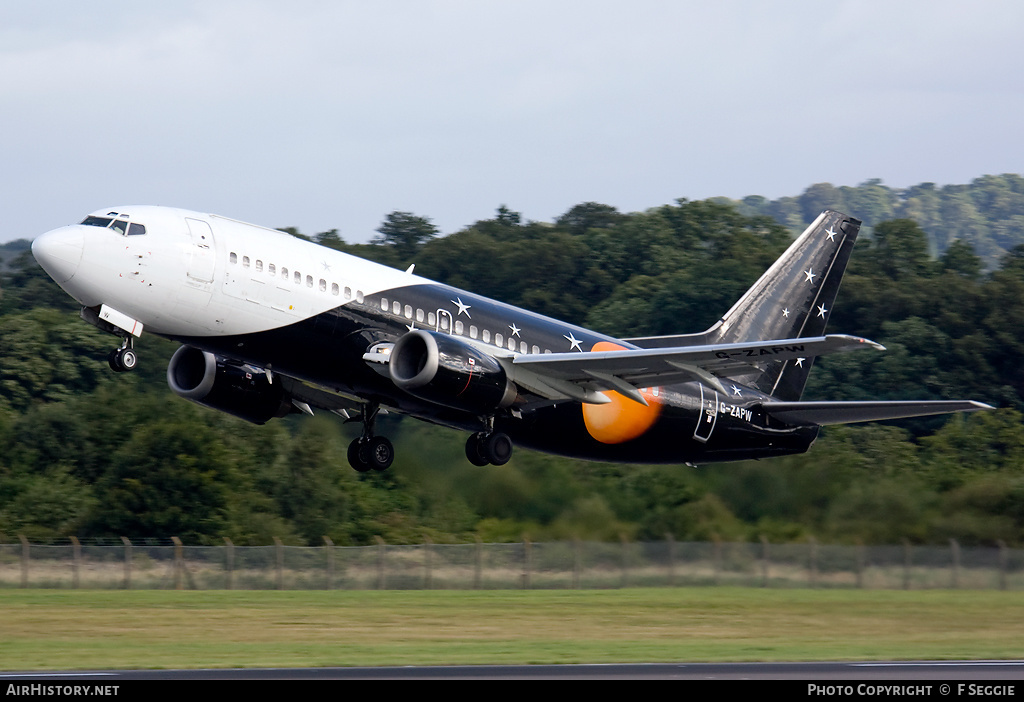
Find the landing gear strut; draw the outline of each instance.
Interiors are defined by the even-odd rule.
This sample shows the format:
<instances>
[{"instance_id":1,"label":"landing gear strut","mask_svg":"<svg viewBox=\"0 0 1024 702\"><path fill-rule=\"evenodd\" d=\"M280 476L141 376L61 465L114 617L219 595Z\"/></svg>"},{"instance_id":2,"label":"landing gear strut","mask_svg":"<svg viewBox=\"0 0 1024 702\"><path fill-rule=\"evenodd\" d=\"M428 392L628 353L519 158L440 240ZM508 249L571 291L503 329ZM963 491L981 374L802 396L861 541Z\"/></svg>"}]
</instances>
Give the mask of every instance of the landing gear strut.
<instances>
[{"instance_id":1,"label":"landing gear strut","mask_svg":"<svg viewBox=\"0 0 1024 702\"><path fill-rule=\"evenodd\" d=\"M394 458L394 449L391 443L386 437L374 436L373 431L376 417L379 411L379 405L373 401L365 405L362 415L363 427L363 432L360 437L351 442L348 449L348 459L352 467L359 472L366 472L372 470L383 471L389 468Z\"/></svg>"},{"instance_id":2,"label":"landing gear strut","mask_svg":"<svg viewBox=\"0 0 1024 702\"><path fill-rule=\"evenodd\" d=\"M118 372L133 371L137 365L138 359L133 347L133 340L130 336L124 338L120 347L112 351L108 355L108 364L113 371Z\"/></svg>"}]
</instances>

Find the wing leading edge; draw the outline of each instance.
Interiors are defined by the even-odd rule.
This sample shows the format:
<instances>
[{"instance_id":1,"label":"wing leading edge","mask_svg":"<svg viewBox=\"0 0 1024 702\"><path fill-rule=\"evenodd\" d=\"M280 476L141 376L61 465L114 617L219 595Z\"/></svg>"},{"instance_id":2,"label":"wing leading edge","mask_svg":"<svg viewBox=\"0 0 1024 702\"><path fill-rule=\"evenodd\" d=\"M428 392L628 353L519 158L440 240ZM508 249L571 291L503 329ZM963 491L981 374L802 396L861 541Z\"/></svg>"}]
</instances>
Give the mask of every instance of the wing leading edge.
<instances>
[{"instance_id":1,"label":"wing leading edge","mask_svg":"<svg viewBox=\"0 0 1024 702\"><path fill-rule=\"evenodd\" d=\"M518 356L511 360L518 382L526 372L539 380L553 382L564 392L565 386L569 384L592 391L615 390L642 404L646 404L637 388L699 380L725 393L719 378L756 371L768 361L803 361L820 355L864 349L885 350L880 344L860 337L845 335L828 335L817 337L651 349L627 349L584 353L530 354ZM601 402L600 396L586 401Z\"/></svg>"}]
</instances>

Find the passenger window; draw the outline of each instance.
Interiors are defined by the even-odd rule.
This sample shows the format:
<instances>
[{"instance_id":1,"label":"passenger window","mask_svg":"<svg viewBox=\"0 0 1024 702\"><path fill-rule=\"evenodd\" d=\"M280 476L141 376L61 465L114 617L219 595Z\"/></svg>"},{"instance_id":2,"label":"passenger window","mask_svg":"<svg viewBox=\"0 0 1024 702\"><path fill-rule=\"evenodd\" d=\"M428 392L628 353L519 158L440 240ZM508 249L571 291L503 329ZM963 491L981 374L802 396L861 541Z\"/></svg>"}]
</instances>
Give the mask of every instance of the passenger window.
<instances>
[{"instance_id":1,"label":"passenger window","mask_svg":"<svg viewBox=\"0 0 1024 702\"><path fill-rule=\"evenodd\" d=\"M289 275L287 267L282 267L281 272L282 277L283 279L287 279Z\"/></svg>"},{"instance_id":2,"label":"passenger window","mask_svg":"<svg viewBox=\"0 0 1024 702\"><path fill-rule=\"evenodd\" d=\"M462 321L455 321L455 333L461 335L464 333L464 326Z\"/></svg>"},{"instance_id":3,"label":"passenger window","mask_svg":"<svg viewBox=\"0 0 1024 702\"><path fill-rule=\"evenodd\" d=\"M392 311L396 316L401 314L402 308L401 304L397 301L394 301Z\"/></svg>"},{"instance_id":4,"label":"passenger window","mask_svg":"<svg viewBox=\"0 0 1024 702\"><path fill-rule=\"evenodd\" d=\"M381 310L385 312L387 312L389 308L389 300L386 298L381 298Z\"/></svg>"},{"instance_id":5,"label":"passenger window","mask_svg":"<svg viewBox=\"0 0 1024 702\"><path fill-rule=\"evenodd\" d=\"M263 264L262 260L257 259L255 263L255 269L258 273L263 271Z\"/></svg>"},{"instance_id":6,"label":"passenger window","mask_svg":"<svg viewBox=\"0 0 1024 702\"><path fill-rule=\"evenodd\" d=\"M319 283L319 289L321 292L325 292L327 288L327 285L325 280L320 278Z\"/></svg>"},{"instance_id":7,"label":"passenger window","mask_svg":"<svg viewBox=\"0 0 1024 702\"><path fill-rule=\"evenodd\" d=\"M516 347L516 343L514 338L513 337L509 337L508 342L508 349L514 351Z\"/></svg>"},{"instance_id":8,"label":"passenger window","mask_svg":"<svg viewBox=\"0 0 1024 702\"><path fill-rule=\"evenodd\" d=\"M234 251L229 254L229 262L232 264L237 264L238 260L237 255Z\"/></svg>"},{"instance_id":9,"label":"passenger window","mask_svg":"<svg viewBox=\"0 0 1024 702\"><path fill-rule=\"evenodd\" d=\"M482 340L486 343L490 343L490 331L485 329L482 333Z\"/></svg>"},{"instance_id":10,"label":"passenger window","mask_svg":"<svg viewBox=\"0 0 1024 702\"><path fill-rule=\"evenodd\" d=\"M539 354L540 352L539 346L535 345L532 348L532 353L535 354Z\"/></svg>"},{"instance_id":11,"label":"passenger window","mask_svg":"<svg viewBox=\"0 0 1024 702\"><path fill-rule=\"evenodd\" d=\"M494 340L495 338L495 344L499 347L504 345L504 339L502 334L500 333L495 333Z\"/></svg>"},{"instance_id":12,"label":"passenger window","mask_svg":"<svg viewBox=\"0 0 1024 702\"><path fill-rule=\"evenodd\" d=\"M301 284L301 281L302 277L300 272L298 271L294 271L293 278L295 284Z\"/></svg>"},{"instance_id":13,"label":"passenger window","mask_svg":"<svg viewBox=\"0 0 1024 702\"><path fill-rule=\"evenodd\" d=\"M474 325L470 325L469 332L470 338L475 339L477 339L478 335L478 328Z\"/></svg>"},{"instance_id":14,"label":"passenger window","mask_svg":"<svg viewBox=\"0 0 1024 702\"><path fill-rule=\"evenodd\" d=\"M346 286L344 289L345 297L346 301L347 300L352 298L352 291L350 287Z\"/></svg>"},{"instance_id":15,"label":"passenger window","mask_svg":"<svg viewBox=\"0 0 1024 702\"><path fill-rule=\"evenodd\" d=\"M338 284L336 283L332 283L331 291L333 296L339 296L340 292L340 288Z\"/></svg>"},{"instance_id":16,"label":"passenger window","mask_svg":"<svg viewBox=\"0 0 1024 702\"><path fill-rule=\"evenodd\" d=\"M404 310L404 314L407 319L413 319L413 308L409 305L405 305Z\"/></svg>"},{"instance_id":17,"label":"passenger window","mask_svg":"<svg viewBox=\"0 0 1024 702\"><path fill-rule=\"evenodd\" d=\"M362 304L364 301L364 295L362 291L357 289L356 292L356 299L357 303Z\"/></svg>"},{"instance_id":18,"label":"passenger window","mask_svg":"<svg viewBox=\"0 0 1024 702\"><path fill-rule=\"evenodd\" d=\"M522 341L520 344L520 349L521 353L525 354L528 353L528 347L526 342Z\"/></svg>"},{"instance_id":19,"label":"passenger window","mask_svg":"<svg viewBox=\"0 0 1024 702\"><path fill-rule=\"evenodd\" d=\"M269 275L274 276L276 273L276 269L275 264L272 263L268 265L268 271Z\"/></svg>"},{"instance_id":20,"label":"passenger window","mask_svg":"<svg viewBox=\"0 0 1024 702\"><path fill-rule=\"evenodd\" d=\"M416 314L416 321L422 323L424 320L424 313L422 309L418 308L417 307Z\"/></svg>"},{"instance_id":21,"label":"passenger window","mask_svg":"<svg viewBox=\"0 0 1024 702\"><path fill-rule=\"evenodd\" d=\"M242 261L242 263L243 267L248 268L250 265L250 260L248 256L243 256Z\"/></svg>"},{"instance_id":22,"label":"passenger window","mask_svg":"<svg viewBox=\"0 0 1024 702\"><path fill-rule=\"evenodd\" d=\"M306 283L307 287L312 288L314 284L314 283L313 279L311 275L307 275L306 278Z\"/></svg>"},{"instance_id":23,"label":"passenger window","mask_svg":"<svg viewBox=\"0 0 1024 702\"><path fill-rule=\"evenodd\" d=\"M436 316L434 312L430 312L429 314L428 312L427 322L429 326L435 326L436 322Z\"/></svg>"}]
</instances>

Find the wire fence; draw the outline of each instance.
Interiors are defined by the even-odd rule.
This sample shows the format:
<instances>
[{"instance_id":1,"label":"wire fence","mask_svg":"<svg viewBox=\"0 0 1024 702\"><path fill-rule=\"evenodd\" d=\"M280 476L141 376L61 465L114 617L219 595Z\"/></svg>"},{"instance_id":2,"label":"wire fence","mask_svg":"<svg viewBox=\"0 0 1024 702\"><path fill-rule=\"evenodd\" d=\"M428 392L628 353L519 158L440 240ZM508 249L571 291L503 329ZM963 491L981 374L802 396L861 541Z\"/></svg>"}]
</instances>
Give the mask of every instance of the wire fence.
<instances>
[{"instance_id":1,"label":"wire fence","mask_svg":"<svg viewBox=\"0 0 1024 702\"><path fill-rule=\"evenodd\" d=\"M35 544L27 542L0 544L0 588L179 589L211 590L250 589L310 590L315 589L599 589L633 587L726 586L894 589L1024 589L1024 550L998 547L925 546L916 545L862 546L798 543L787 544L665 541L605 543L588 541L404 545L336 546L327 539L321 547L262 546L186 546L176 538L166 545L135 544L124 538L121 544L82 544L76 539L65 545Z\"/></svg>"}]
</instances>

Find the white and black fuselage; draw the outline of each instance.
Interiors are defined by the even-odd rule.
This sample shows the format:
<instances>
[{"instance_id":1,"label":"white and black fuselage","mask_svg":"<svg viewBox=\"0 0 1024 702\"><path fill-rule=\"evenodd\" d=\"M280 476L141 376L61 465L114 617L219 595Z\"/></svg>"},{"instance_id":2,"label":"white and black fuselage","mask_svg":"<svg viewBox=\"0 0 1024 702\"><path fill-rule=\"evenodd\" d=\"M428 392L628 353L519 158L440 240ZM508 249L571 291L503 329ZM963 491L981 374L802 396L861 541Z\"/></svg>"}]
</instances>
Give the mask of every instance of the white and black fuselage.
<instances>
[{"instance_id":1,"label":"white and black fuselage","mask_svg":"<svg viewBox=\"0 0 1024 702\"><path fill-rule=\"evenodd\" d=\"M797 403L813 356L873 343L853 337L821 336L860 223L837 213L825 213L719 323L702 334L639 340L617 339L442 284L272 230L213 215L160 207L140 206L98 211L80 223L48 232L35 240L32 250L44 269L83 306L83 317L129 340L143 330L184 343L167 373L173 389L191 399L260 423L291 409L381 407L483 436L501 432L520 445L548 452L591 459L648 463L729 460L803 452L813 443L819 423L800 414L844 409ZM883 417L836 417L840 422ZM934 411L978 408L948 406Z\"/></svg>"}]
</instances>

